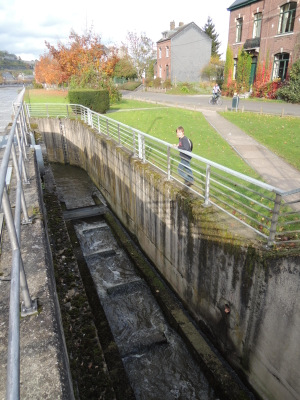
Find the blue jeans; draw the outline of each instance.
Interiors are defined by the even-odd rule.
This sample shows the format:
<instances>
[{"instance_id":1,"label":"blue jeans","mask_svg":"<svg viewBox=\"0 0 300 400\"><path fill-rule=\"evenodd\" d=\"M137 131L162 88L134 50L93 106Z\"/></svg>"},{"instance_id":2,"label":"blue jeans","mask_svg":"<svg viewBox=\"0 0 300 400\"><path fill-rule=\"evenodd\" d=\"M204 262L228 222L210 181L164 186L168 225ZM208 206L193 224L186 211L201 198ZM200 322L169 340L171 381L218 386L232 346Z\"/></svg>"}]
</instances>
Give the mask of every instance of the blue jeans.
<instances>
[{"instance_id":1,"label":"blue jeans","mask_svg":"<svg viewBox=\"0 0 300 400\"><path fill-rule=\"evenodd\" d=\"M178 172L185 180L189 182L193 182L193 173L191 169L189 168L190 164L190 161L185 159L181 159L181 161L178 166Z\"/></svg>"}]
</instances>

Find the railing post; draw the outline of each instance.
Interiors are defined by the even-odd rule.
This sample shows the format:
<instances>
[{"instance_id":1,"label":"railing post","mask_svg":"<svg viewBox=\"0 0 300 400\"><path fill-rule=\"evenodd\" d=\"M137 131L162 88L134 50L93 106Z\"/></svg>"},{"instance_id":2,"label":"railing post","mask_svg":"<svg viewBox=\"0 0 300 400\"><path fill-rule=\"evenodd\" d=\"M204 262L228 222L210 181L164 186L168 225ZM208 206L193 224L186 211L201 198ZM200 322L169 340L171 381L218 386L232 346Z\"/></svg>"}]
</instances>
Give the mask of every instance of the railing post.
<instances>
[{"instance_id":1,"label":"railing post","mask_svg":"<svg viewBox=\"0 0 300 400\"><path fill-rule=\"evenodd\" d=\"M117 124L118 128L118 144L121 145L120 130L120 124L119 123Z\"/></svg>"},{"instance_id":2,"label":"railing post","mask_svg":"<svg viewBox=\"0 0 300 400\"><path fill-rule=\"evenodd\" d=\"M2 204L5 216L5 220L6 222L12 248L13 251L20 251L19 239L17 235L16 229L14 223L10 204L6 188L5 186L3 193ZM30 296L27 282L23 264L22 258L20 255L20 285L23 299L22 306L22 315L29 315L35 313L37 310L37 306L36 301L32 301Z\"/></svg>"},{"instance_id":3,"label":"railing post","mask_svg":"<svg viewBox=\"0 0 300 400\"><path fill-rule=\"evenodd\" d=\"M271 225L268 240L268 246L272 246L274 242L276 233L276 229L279 217L279 215L281 200L282 196L280 194L276 193L276 197L274 202L274 206L273 210L272 217Z\"/></svg>"},{"instance_id":4,"label":"railing post","mask_svg":"<svg viewBox=\"0 0 300 400\"><path fill-rule=\"evenodd\" d=\"M205 197L204 206L209 206L210 204L209 198L210 180L210 166L211 165L207 164L206 169L206 174L205 191Z\"/></svg>"},{"instance_id":5,"label":"railing post","mask_svg":"<svg viewBox=\"0 0 300 400\"><path fill-rule=\"evenodd\" d=\"M144 161L143 152L143 138L140 132L138 132L138 157Z\"/></svg>"},{"instance_id":6,"label":"railing post","mask_svg":"<svg viewBox=\"0 0 300 400\"><path fill-rule=\"evenodd\" d=\"M92 113L90 109L88 111L88 123L93 129L93 122Z\"/></svg>"},{"instance_id":7,"label":"railing post","mask_svg":"<svg viewBox=\"0 0 300 400\"><path fill-rule=\"evenodd\" d=\"M46 104L46 108L47 118L49 118L48 104Z\"/></svg>"},{"instance_id":8,"label":"railing post","mask_svg":"<svg viewBox=\"0 0 300 400\"><path fill-rule=\"evenodd\" d=\"M19 152L23 154L24 158L22 158L22 167L24 182L25 184L29 184L30 182L28 181L26 169L24 159L28 159L27 158L26 148L24 146L24 142L22 138L20 139L18 131L18 122L16 125L16 135L18 144ZM13 141L12 143L13 151L15 151L14 145Z\"/></svg>"},{"instance_id":9,"label":"railing post","mask_svg":"<svg viewBox=\"0 0 300 400\"><path fill-rule=\"evenodd\" d=\"M97 116L98 132L101 133L100 125L99 114Z\"/></svg>"},{"instance_id":10,"label":"railing post","mask_svg":"<svg viewBox=\"0 0 300 400\"><path fill-rule=\"evenodd\" d=\"M171 148L169 145L167 148L167 179L170 180L171 178Z\"/></svg>"},{"instance_id":11,"label":"railing post","mask_svg":"<svg viewBox=\"0 0 300 400\"><path fill-rule=\"evenodd\" d=\"M11 276L10 298L9 319L8 349L7 362L7 371L6 394L6 400L11 400L20 399L20 323L19 308L20 286L20 272L19 268L20 252L16 249L13 253Z\"/></svg>"},{"instance_id":12,"label":"railing post","mask_svg":"<svg viewBox=\"0 0 300 400\"><path fill-rule=\"evenodd\" d=\"M16 153L14 143L12 143L12 153L13 161L16 173L17 183L17 185L20 185L20 195L23 214L25 223L31 223L31 221L28 215L27 210L24 193L22 185L22 180L21 173L23 168L25 168L22 155L22 152L20 152L19 157L19 165L18 165ZM26 171L25 172L25 176L27 180L27 178Z\"/></svg>"},{"instance_id":13,"label":"railing post","mask_svg":"<svg viewBox=\"0 0 300 400\"><path fill-rule=\"evenodd\" d=\"M16 125L16 136L19 148L19 151L23 153L24 159L27 160L27 157L25 143L24 143L22 131L20 125L19 119L18 118Z\"/></svg>"},{"instance_id":14,"label":"railing post","mask_svg":"<svg viewBox=\"0 0 300 400\"><path fill-rule=\"evenodd\" d=\"M30 119L30 113L29 104L26 103L25 105L26 107L26 114L28 119ZM29 120L28 123L29 125Z\"/></svg>"},{"instance_id":15,"label":"railing post","mask_svg":"<svg viewBox=\"0 0 300 400\"><path fill-rule=\"evenodd\" d=\"M133 155L135 158L136 154L136 137L135 132L133 129L132 131L133 147Z\"/></svg>"},{"instance_id":16,"label":"railing post","mask_svg":"<svg viewBox=\"0 0 300 400\"><path fill-rule=\"evenodd\" d=\"M109 138L109 126L108 119L106 119L106 133Z\"/></svg>"},{"instance_id":17,"label":"railing post","mask_svg":"<svg viewBox=\"0 0 300 400\"><path fill-rule=\"evenodd\" d=\"M25 116L23 103L22 102L21 109L20 117L22 133L24 137L26 147L27 146L28 146L27 136L28 132Z\"/></svg>"}]
</instances>

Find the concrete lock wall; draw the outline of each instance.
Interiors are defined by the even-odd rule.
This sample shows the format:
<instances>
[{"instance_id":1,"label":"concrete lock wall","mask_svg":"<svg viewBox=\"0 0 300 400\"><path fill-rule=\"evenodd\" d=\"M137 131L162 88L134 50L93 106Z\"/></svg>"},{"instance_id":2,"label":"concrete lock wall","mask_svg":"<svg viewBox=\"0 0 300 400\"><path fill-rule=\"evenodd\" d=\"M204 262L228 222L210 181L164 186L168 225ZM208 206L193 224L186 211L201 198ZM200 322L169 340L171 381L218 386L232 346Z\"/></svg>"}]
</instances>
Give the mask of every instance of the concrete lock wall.
<instances>
[{"instance_id":1,"label":"concrete lock wall","mask_svg":"<svg viewBox=\"0 0 300 400\"><path fill-rule=\"evenodd\" d=\"M196 198L191 192L183 190L180 186L170 182L152 167L143 163L113 141L95 132L79 121L51 119L40 119L36 121L45 141L49 160L56 162L66 162L85 169L121 221L137 238L142 248L182 300L198 323L207 330L229 362L243 373L257 393L264 399L300 399L300 359L299 354L300 332L300 300L299 255L278 254L274 251L255 248L255 244L230 232L228 221L212 207L206 208L202 206L203 200ZM225 312L226 303L230 308L230 313Z\"/></svg>"}]
</instances>

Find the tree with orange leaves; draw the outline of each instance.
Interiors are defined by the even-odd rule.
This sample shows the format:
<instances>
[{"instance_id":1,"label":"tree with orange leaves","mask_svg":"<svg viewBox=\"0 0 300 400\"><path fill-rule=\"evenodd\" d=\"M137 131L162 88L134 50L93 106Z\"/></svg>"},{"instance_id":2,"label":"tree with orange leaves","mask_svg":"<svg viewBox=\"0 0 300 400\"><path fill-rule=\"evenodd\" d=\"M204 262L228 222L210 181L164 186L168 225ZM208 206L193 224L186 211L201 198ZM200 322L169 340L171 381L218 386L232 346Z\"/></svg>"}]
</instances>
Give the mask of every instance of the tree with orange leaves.
<instances>
[{"instance_id":1,"label":"tree with orange leaves","mask_svg":"<svg viewBox=\"0 0 300 400\"><path fill-rule=\"evenodd\" d=\"M46 54L43 56L41 56L35 67L35 78L36 82L41 83L45 83L49 85L56 84L54 85L59 85L63 83L65 79L65 77L62 71L58 62L50 54Z\"/></svg>"},{"instance_id":2,"label":"tree with orange leaves","mask_svg":"<svg viewBox=\"0 0 300 400\"><path fill-rule=\"evenodd\" d=\"M100 81L105 77L111 77L115 66L119 59L115 51L109 52L107 48L101 44L100 37L93 33L91 29L81 36L72 30L69 36L69 41L66 45L59 42L56 47L47 42L46 45L48 52L45 56L41 57L36 67L38 74L36 78L38 82L54 83L59 84L72 82L80 86L95 87L99 86Z\"/></svg>"}]
</instances>

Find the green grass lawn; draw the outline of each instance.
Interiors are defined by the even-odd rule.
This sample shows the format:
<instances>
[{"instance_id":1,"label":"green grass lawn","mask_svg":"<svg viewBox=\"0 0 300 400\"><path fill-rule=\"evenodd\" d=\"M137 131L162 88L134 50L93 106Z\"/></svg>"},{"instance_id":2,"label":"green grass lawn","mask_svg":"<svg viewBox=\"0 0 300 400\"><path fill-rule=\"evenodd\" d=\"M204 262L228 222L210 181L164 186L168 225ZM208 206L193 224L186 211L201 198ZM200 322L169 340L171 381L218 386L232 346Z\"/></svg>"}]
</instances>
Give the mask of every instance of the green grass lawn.
<instances>
[{"instance_id":1,"label":"green grass lawn","mask_svg":"<svg viewBox=\"0 0 300 400\"><path fill-rule=\"evenodd\" d=\"M48 89L50 90L42 89L26 89L24 100L28 103L62 103L66 104L69 103L68 98L68 91L64 90L54 90Z\"/></svg>"},{"instance_id":2,"label":"green grass lawn","mask_svg":"<svg viewBox=\"0 0 300 400\"><path fill-rule=\"evenodd\" d=\"M300 171L300 119L296 117L283 117L272 115L263 115L249 112L239 113L225 112L220 114L245 131L249 135L264 145L276 154L284 159Z\"/></svg>"},{"instance_id":3,"label":"green grass lawn","mask_svg":"<svg viewBox=\"0 0 300 400\"><path fill-rule=\"evenodd\" d=\"M180 124L184 127L186 136L192 140L194 145L193 153L227 167L254 178L259 179L258 174L250 168L219 134L213 129L200 112L193 111L177 108L171 108L157 104L149 103L126 99L112 105L107 117L125 124L171 144L179 143L176 134L176 129ZM236 113L229 112L221 114L283 158L300 169L299 151L300 145L300 122L299 118L272 116L250 113ZM26 94L25 101L33 103L68 103L67 92L63 91L29 90ZM251 193L251 184L247 184L240 189L245 195L254 200L242 200L241 207L246 206L250 212L250 218L257 220L257 215L261 210L259 205L254 203L255 199ZM267 203L268 193L257 193L257 201ZM239 194L231 195L234 204L240 201ZM267 214L261 218L261 224L266 223ZM227 174L222 173L218 180L226 179ZM216 193L217 197L222 200L222 195ZM225 188L224 202L227 197ZM240 219L247 220L242 214ZM267 205L272 208L272 201ZM257 229L264 229L262 225ZM261 217L258 216L258 224Z\"/></svg>"},{"instance_id":4,"label":"green grass lawn","mask_svg":"<svg viewBox=\"0 0 300 400\"><path fill-rule=\"evenodd\" d=\"M194 153L252 177L259 177L242 160L227 143L224 139L220 137L207 122L201 113L177 108L170 108L156 104L127 99L111 105L110 111L121 111L108 113L108 117L117 120L170 143L178 143L175 131L180 124L184 127L186 136L190 137L194 144ZM238 126L251 136L263 144L278 155L300 170L300 118L272 116L245 112L241 113L224 112L220 114ZM25 101L33 103L68 103L67 91L58 90L26 89Z\"/></svg>"},{"instance_id":5,"label":"green grass lawn","mask_svg":"<svg viewBox=\"0 0 300 400\"><path fill-rule=\"evenodd\" d=\"M140 130L141 131L172 144L179 143L176 134L176 128L181 125L184 127L186 136L190 138L193 142L193 153L250 176L258 178L258 176L235 152L228 144L211 126L205 119L201 113L177 108L155 108L152 104L130 100L123 100L119 106L122 109L127 108L129 112L121 112L109 113L108 117ZM137 110L137 103L142 103L144 108L153 107L149 109ZM129 110L135 108L134 112ZM110 108L117 107L117 105Z\"/></svg>"},{"instance_id":6,"label":"green grass lawn","mask_svg":"<svg viewBox=\"0 0 300 400\"><path fill-rule=\"evenodd\" d=\"M114 103L110 105L110 111L127 110L146 108L159 108L166 107L160 104L148 103L135 100L130 100L124 99L119 102L115 103Z\"/></svg>"}]
</instances>

